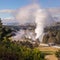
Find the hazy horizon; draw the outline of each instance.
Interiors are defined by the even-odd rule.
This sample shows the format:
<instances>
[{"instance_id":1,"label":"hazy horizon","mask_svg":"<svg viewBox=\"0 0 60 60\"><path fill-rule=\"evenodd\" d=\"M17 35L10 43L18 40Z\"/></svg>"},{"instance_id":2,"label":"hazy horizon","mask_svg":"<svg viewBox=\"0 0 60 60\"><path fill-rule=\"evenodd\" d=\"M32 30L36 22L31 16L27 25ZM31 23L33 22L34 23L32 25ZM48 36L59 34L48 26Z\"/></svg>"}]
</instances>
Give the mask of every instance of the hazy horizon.
<instances>
[{"instance_id":1,"label":"hazy horizon","mask_svg":"<svg viewBox=\"0 0 60 60\"><path fill-rule=\"evenodd\" d=\"M31 10L34 10L39 9L40 6L42 9L46 9L50 12L53 17L57 17L57 20L55 19L57 21L60 21L60 1L58 0L52 0L54 1L50 0L45 0L47 1L43 0L18 0L20 1L12 0L7 1L9 0L1 0L0 5L1 5L0 10L0 17L2 20L3 24L16 23L17 22L18 24L19 19L21 23L26 23L27 20L27 24L29 22L34 22L34 15L32 15L36 12L33 11L32 13ZM24 18L23 19L23 17L24 17Z\"/></svg>"}]
</instances>

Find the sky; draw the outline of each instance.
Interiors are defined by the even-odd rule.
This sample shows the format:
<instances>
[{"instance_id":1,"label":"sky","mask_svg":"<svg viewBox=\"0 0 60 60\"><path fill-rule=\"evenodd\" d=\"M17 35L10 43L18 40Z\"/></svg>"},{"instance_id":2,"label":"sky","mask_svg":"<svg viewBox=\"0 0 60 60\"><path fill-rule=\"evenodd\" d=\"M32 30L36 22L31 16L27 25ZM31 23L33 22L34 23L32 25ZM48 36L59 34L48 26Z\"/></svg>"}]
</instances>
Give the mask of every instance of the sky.
<instances>
[{"instance_id":1,"label":"sky","mask_svg":"<svg viewBox=\"0 0 60 60\"><path fill-rule=\"evenodd\" d=\"M0 0L0 10L3 9L16 9L29 4L33 2L35 0L31 1L33 0ZM40 5L41 3L42 7L46 8L53 7L60 7L60 0L37 0L39 3Z\"/></svg>"},{"instance_id":2,"label":"sky","mask_svg":"<svg viewBox=\"0 0 60 60\"><path fill-rule=\"evenodd\" d=\"M3 18L12 17L11 10L16 10L25 6L27 6L31 4L36 3L37 2L40 6L42 6L42 8L59 8L60 7L60 0L0 0L0 16L3 19ZM7 11L4 10L7 10ZM9 11L9 12L6 12ZM5 11L5 12L4 11Z\"/></svg>"}]
</instances>

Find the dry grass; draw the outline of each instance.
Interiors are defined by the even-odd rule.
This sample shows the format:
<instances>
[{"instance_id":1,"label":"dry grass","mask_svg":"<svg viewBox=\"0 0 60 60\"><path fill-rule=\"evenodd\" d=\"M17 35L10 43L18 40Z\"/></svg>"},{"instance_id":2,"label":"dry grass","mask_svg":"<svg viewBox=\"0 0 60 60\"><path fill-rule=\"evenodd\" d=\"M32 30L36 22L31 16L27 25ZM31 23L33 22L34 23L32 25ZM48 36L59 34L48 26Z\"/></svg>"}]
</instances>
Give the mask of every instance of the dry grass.
<instances>
[{"instance_id":1,"label":"dry grass","mask_svg":"<svg viewBox=\"0 0 60 60\"><path fill-rule=\"evenodd\" d=\"M37 48L41 51L50 51L54 52L60 50L59 48L49 47L45 47L41 46Z\"/></svg>"},{"instance_id":2,"label":"dry grass","mask_svg":"<svg viewBox=\"0 0 60 60\"><path fill-rule=\"evenodd\" d=\"M40 49L38 50L48 53L53 53L50 55L46 55L45 58L47 60L53 60L51 59L56 60L57 60L59 59L55 56L55 52L59 50L60 50L59 48L49 47L45 47L41 46L37 48Z\"/></svg>"}]
</instances>

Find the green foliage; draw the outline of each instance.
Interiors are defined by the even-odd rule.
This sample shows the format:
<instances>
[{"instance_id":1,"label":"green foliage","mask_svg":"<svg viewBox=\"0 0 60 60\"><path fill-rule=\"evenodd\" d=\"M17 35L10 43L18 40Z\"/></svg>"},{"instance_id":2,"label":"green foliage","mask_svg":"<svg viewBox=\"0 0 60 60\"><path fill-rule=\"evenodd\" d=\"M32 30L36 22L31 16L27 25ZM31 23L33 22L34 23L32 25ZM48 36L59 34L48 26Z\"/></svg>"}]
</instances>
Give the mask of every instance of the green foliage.
<instances>
[{"instance_id":1,"label":"green foliage","mask_svg":"<svg viewBox=\"0 0 60 60\"><path fill-rule=\"evenodd\" d=\"M59 58L60 58L60 50L56 52L55 55Z\"/></svg>"},{"instance_id":2,"label":"green foliage","mask_svg":"<svg viewBox=\"0 0 60 60\"><path fill-rule=\"evenodd\" d=\"M16 43L11 42L8 40L4 41L3 40L0 44L0 59L5 60L44 60L44 56L45 57L44 53L43 53L38 50L34 48L35 49L28 48L24 46L16 44Z\"/></svg>"},{"instance_id":3,"label":"green foliage","mask_svg":"<svg viewBox=\"0 0 60 60\"><path fill-rule=\"evenodd\" d=\"M0 41L4 40L4 38L8 38L7 39L11 36L12 36L11 32L13 31L9 28L3 26L1 21L1 17L0 19Z\"/></svg>"},{"instance_id":4,"label":"green foliage","mask_svg":"<svg viewBox=\"0 0 60 60\"><path fill-rule=\"evenodd\" d=\"M2 28L1 17L0 19L0 28Z\"/></svg>"}]
</instances>

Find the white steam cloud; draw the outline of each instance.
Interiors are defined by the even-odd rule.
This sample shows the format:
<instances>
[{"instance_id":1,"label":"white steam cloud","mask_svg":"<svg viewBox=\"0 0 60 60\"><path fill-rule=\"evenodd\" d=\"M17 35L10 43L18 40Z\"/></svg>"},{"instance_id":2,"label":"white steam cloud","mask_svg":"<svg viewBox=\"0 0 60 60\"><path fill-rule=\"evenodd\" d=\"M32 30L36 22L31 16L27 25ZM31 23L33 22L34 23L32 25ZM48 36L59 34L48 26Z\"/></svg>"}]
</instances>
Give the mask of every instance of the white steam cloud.
<instances>
[{"instance_id":1,"label":"white steam cloud","mask_svg":"<svg viewBox=\"0 0 60 60\"><path fill-rule=\"evenodd\" d=\"M44 28L47 26L53 25L52 24L54 21L52 17L49 13L49 12L45 10L40 8L41 9L37 10L36 16L36 20L35 21L37 26L36 27L35 31L36 35L36 39L39 38L40 38L40 42L42 42L43 32L44 34Z\"/></svg>"},{"instance_id":2,"label":"white steam cloud","mask_svg":"<svg viewBox=\"0 0 60 60\"><path fill-rule=\"evenodd\" d=\"M14 15L16 19L20 24L29 23L34 23L35 19L35 16L34 16L37 9L39 9L39 5L37 4L32 4L27 6L26 6L16 10L16 13L15 11Z\"/></svg>"},{"instance_id":3,"label":"white steam cloud","mask_svg":"<svg viewBox=\"0 0 60 60\"><path fill-rule=\"evenodd\" d=\"M21 26L22 23L24 25L26 23L30 23L35 24L35 14L38 9L39 9L39 5L34 3L34 4L29 5L21 8L17 10L14 12L14 16ZM33 37L34 33L29 31L23 31L25 30L21 31L17 31L19 32L15 35L17 36L12 37L14 41L15 40L18 41L19 40L24 37L24 36L27 38L33 39L34 41L34 35ZM17 40L15 39L19 39ZM22 36L23 36L23 37L22 37Z\"/></svg>"}]
</instances>

